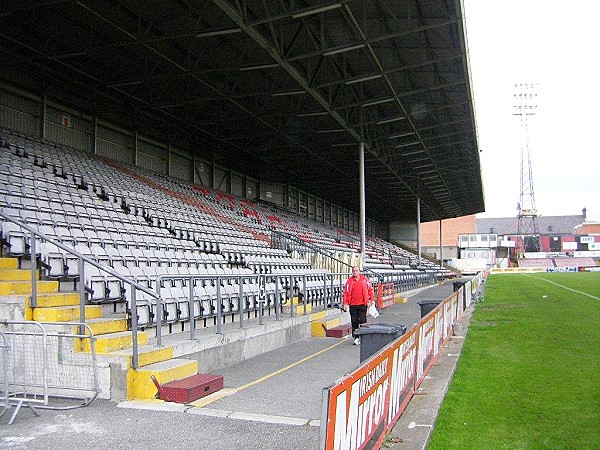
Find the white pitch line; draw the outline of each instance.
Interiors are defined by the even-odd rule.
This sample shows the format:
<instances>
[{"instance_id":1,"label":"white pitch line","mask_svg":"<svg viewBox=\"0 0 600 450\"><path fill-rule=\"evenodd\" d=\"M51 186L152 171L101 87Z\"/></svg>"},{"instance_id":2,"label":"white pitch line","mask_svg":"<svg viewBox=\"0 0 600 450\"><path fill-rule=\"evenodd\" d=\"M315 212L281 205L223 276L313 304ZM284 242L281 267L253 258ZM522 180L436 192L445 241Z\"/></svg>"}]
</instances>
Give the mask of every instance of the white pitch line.
<instances>
[{"instance_id":1,"label":"white pitch line","mask_svg":"<svg viewBox=\"0 0 600 450\"><path fill-rule=\"evenodd\" d=\"M570 288L552 281L542 278L536 277L529 275L530 276L538 280L544 281L552 284L567 290L586 296L596 300L600 301L600 298L587 293Z\"/></svg>"}]
</instances>

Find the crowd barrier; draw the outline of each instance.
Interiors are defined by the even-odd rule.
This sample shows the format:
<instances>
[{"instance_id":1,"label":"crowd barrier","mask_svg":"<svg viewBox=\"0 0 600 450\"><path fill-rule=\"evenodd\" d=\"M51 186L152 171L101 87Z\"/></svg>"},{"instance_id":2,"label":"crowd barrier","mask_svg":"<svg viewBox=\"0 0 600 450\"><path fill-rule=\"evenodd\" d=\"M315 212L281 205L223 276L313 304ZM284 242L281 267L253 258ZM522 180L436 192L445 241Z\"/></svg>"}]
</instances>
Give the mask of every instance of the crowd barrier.
<instances>
[{"instance_id":1,"label":"crowd barrier","mask_svg":"<svg viewBox=\"0 0 600 450\"><path fill-rule=\"evenodd\" d=\"M0 387L0 399L3 401L0 405L0 418L7 412L10 406L9 403L9 398L6 394L8 391L8 342L4 333L1 329L0 332L0 375L3 381Z\"/></svg>"},{"instance_id":2,"label":"crowd barrier","mask_svg":"<svg viewBox=\"0 0 600 450\"><path fill-rule=\"evenodd\" d=\"M395 295L396 291L393 283L381 283L376 286L376 304L377 308L382 309L386 308L395 304Z\"/></svg>"},{"instance_id":3,"label":"crowd barrier","mask_svg":"<svg viewBox=\"0 0 600 450\"><path fill-rule=\"evenodd\" d=\"M438 357L444 344L452 337L454 325L472 303L480 299L485 274L479 274L451 296L447 298L403 335L382 349L351 373L323 390L320 448L327 450L348 450L380 448L387 434L391 430Z\"/></svg>"},{"instance_id":4,"label":"crowd barrier","mask_svg":"<svg viewBox=\"0 0 600 450\"><path fill-rule=\"evenodd\" d=\"M99 392L98 374L95 350L95 338L90 327L82 323L19 321L4 321L0 322L4 345L2 366L0 373L0 400L5 408L2 415L11 407L15 408L7 424L12 424L22 406L27 406L34 414L39 415L35 408L60 409L69 409L86 405L95 399Z\"/></svg>"}]
</instances>

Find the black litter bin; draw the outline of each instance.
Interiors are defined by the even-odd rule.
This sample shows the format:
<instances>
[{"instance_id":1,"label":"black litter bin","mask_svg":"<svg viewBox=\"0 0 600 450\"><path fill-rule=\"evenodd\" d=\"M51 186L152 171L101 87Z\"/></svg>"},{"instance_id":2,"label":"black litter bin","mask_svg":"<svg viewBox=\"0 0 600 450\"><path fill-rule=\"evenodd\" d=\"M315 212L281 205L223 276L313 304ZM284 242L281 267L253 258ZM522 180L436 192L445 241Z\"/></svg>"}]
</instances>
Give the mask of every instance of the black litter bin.
<instances>
[{"instance_id":1,"label":"black litter bin","mask_svg":"<svg viewBox=\"0 0 600 450\"><path fill-rule=\"evenodd\" d=\"M360 337L360 361L361 363L399 337L406 333L407 327L399 324L395 325L380 323L368 324L363 325L356 330L355 334Z\"/></svg>"},{"instance_id":2,"label":"black litter bin","mask_svg":"<svg viewBox=\"0 0 600 450\"><path fill-rule=\"evenodd\" d=\"M441 300L423 300L416 303L420 306L421 316L421 318L423 318L438 305L441 303Z\"/></svg>"},{"instance_id":3,"label":"black litter bin","mask_svg":"<svg viewBox=\"0 0 600 450\"><path fill-rule=\"evenodd\" d=\"M453 291L456 292L467 283L463 280L455 280L457 281L453 281Z\"/></svg>"}]
</instances>

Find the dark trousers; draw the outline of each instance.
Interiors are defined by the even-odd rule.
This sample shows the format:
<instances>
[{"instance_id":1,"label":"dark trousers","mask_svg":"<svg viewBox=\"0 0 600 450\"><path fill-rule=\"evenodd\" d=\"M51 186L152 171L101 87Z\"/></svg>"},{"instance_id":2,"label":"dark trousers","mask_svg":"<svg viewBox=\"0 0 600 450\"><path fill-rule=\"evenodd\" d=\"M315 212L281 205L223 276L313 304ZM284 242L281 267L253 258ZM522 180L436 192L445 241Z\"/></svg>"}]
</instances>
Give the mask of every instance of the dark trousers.
<instances>
[{"instance_id":1,"label":"dark trousers","mask_svg":"<svg viewBox=\"0 0 600 450\"><path fill-rule=\"evenodd\" d=\"M367 305L349 305L349 311L351 320L352 330L352 335L355 339L357 337L355 334L355 330L359 328L360 324L366 323L367 321L366 315L367 311Z\"/></svg>"}]
</instances>

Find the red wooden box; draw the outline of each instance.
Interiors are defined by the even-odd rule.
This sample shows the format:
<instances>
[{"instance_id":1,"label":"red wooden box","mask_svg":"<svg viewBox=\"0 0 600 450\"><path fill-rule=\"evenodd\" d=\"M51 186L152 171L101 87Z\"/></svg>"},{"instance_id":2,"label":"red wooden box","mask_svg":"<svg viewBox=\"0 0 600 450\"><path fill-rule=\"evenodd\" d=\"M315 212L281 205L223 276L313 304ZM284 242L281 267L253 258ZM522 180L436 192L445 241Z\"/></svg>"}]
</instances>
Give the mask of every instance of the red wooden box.
<instances>
[{"instance_id":1,"label":"red wooden box","mask_svg":"<svg viewBox=\"0 0 600 450\"><path fill-rule=\"evenodd\" d=\"M351 334L352 330L351 324L349 322L348 324L344 324L334 327L330 328L326 330L326 336L328 337L332 337L341 338L347 335Z\"/></svg>"},{"instance_id":2,"label":"red wooden box","mask_svg":"<svg viewBox=\"0 0 600 450\"><path fill-rule=\"evenodd\" d=\"M179 380L174 381L159 385L154 377L151 377L158 390L159 398L165 401L187 404L218 391L223 388L223 375L198 374Z\"/></svg>"}]
</instances>

